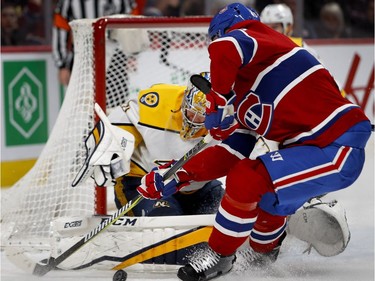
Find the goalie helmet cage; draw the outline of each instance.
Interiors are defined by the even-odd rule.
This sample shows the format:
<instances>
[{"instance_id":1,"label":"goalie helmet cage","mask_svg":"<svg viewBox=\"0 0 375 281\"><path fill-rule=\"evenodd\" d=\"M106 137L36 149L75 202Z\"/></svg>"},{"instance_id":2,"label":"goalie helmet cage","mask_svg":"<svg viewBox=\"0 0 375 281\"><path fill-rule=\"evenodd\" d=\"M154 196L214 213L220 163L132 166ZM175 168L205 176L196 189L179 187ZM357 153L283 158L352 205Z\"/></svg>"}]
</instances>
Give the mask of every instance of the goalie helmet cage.
<instances>
[{"instance_id":1,"label":"goalie helmet cage","mask_svg":"<svg viewBox=\"0 0 375 281\"><path fill-rule=\"evenodd\" d=\"M146 17L112 16L93 20L84 19L71 22L75 45L75 58L70 82L60 112L47 142L33 168L2 196L1 209L2 245L9 245L11 241L27 241L27 245L44 245L51 238L53 222L59 218L91 217L96 214L106 214L106 204L107 200L106 189L95 187L94 182L91 178L85 182L73 188L71 184L75 176L84 162L86 156L85 139L97 121L94 111L94 103L98 102L104 111L124 103L130 97L136 97L139 91L156 83L169 83L186 85L190 74L208 71L209 61L207 50L208 43L207 30L210 17L152 18Z\"/></svg>"}]
</instances>

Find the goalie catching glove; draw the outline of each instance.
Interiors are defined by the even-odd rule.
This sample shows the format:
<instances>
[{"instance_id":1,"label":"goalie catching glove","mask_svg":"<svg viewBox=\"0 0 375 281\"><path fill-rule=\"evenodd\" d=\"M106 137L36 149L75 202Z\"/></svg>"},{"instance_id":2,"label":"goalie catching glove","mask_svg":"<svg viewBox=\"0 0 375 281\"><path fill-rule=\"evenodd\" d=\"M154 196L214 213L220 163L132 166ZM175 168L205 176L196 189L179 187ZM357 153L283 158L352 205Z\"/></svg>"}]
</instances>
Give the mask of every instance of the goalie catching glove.
<instances>
[{"instance_id":1,"label":"goalie catching glove","mask_svg":"<svg viewBox=\"0 0 375 281\"><path fill-rule=\"evenodd\" d=\"M112 125L105 114L96 103L95 108L100 119L85 141L86 151L86 160L73 181L72 185L73 187L85 181L90 177L94 179L95 183L99 186L113 186L115 183L115 179L129 172L130 170L130 159L134 149L134 137L131 133Z\"/></svg>"},{"instance_id":2,"label":"goalie catching glove","mask_svg":"<svg viewBox=\"0 0 375 281\"><path fill-rule=\"evenodd\" d=\"M145 198L154 200L168 197L172 195L180 190L184 187L190 185L190 178L187 172L183 169L178 170L173 176L173 179L164 181L163 175L168 169L172 167L175 162L174 159L168 163L155 168L149 173L143 177L141 181L141 186L137 187L137 191Z\"/></svg>"},{"instance_id":3,"label":"goalie catching glove","mask_svg":"<svg viewBox=\"0 0 375 281\"><path fill-rule=\"evenodd\" d=\"M228 95L221 95L211 90L206 96L206 111L205 126L210 132L213 138L217 140L223 140L230 136L238 127L239 125L237 121L234 116L234 108L233 104L235 100L236 96L232 90Z\"/></svg>"}]
</instances>

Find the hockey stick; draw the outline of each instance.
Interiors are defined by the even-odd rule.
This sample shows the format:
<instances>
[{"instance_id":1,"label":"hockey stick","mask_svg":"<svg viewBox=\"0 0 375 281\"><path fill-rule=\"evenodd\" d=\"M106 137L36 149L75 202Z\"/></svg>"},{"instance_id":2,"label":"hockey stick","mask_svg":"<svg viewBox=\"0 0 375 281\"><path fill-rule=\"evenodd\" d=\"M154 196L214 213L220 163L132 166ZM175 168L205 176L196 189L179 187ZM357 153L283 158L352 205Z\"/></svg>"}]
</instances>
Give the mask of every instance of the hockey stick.
<instances>
[{"instance_id":1,"label":"hockey stick","mask_svg":"<svg viewBox=\"0 0 375 281\"><path fill-rule=\"evenodd\" d=\"M190 77L190 79L191 83L201 91L205 94L207 94L209 93L211 89L211 85L210 81L209 81L202 76L197 74L195 74Z\"/></svg>"},{"instance_id":2,"label":"hockey stick","mask_svg":"<svg viewBox=\"0 0 375 281\"><path fill-rule=\"evenodd\" d=\"M191 149L174 164L163 176L163 180L165 180L169 178L196 154L206 146L213 139L211 135L209 134L202 139Z\"/></svg>"},{"instance_id":3,"label":"hockey stick","mask_svg":"<svg viewBox=\"0 0 375 281\"><path fill-rule=\"evenodd\" d=\"M132 200L131 200L108 218L108 219L103 221L94 229L85 235L85 236L59 256L56 258L50 257L47 264L36 263L33 270L32 275L43 276L50 271L54 269L61 263L83 246L94 238L100 233L108 227L116 222L119 218L127 213L137 205L144 197L139 196Z\"/></svg>"},{"instance_id":4,"label":"hockey stick","mask_svg":"<svg viewBox=\"0 0 375 281\"><path fill-rule=\"evenodd\" d=\"M108 218L108 219L101 222L98 226L88 233L81 239L56 258L50 257L46 264L41 262L37 263L31 260L23 255L24 261L17 264L26 271L38 276L43 276L52 270L78 250L100 234L104 230L116 222L119 218L127 213L143 200L143 196L138 195L135 199L131 200ZM201 140L175 163L163 176L164 181L170 177L189 160L209 143L213 138L209 135ZM12 245L9 249L13 256L22 255L22 253L17 253L11 249Z\"/></svg>"}]
</instances>

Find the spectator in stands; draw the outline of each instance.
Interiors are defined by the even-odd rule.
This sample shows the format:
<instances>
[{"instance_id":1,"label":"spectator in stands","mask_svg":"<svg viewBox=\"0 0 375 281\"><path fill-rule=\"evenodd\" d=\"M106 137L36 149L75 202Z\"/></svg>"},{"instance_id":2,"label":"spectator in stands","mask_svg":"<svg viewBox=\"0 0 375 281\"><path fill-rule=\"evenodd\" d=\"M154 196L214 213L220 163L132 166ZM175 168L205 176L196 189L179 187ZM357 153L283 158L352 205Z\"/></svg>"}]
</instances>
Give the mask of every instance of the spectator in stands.
<instances>
[{"instance_id":1,"label":"spectator in stands","mask_svg":"<svg viewBox=\"0 0 375 281\"><path fill-rule=\"evenodd\" d=\"M323 5L320 11L320 20L316 27L316 31L318 38L346 38L350 37L350 33L348 29L345 24L344 16L343 11L339 4L335 2L330 2Z\"/></svg>"},{"instance_id":2,"label":"spectator in stands","mask_svg":"<svg viewBox=\"0 0 375 281\"><path fill-rule=\"evenodd\" d=\"M351 35L353 37L361 37L374 38L374 0L351 0L348 4L348 16L350 24L352 30Z\"/></svg>"},{"instance_id":3,"label":"spectator in stands","mask_svg":"<svg viewBox=\"0 0 375 281\"><path fill-rule=\"evenodd\" d=\"M148 0L147 2L146 0L146 5L143 14L146 16L173 16L177 17L180 16L180 0Z\"/></svg>"},{"instance_id":4,"label":"spectator in stands","mask_svg":"<svg viewBox=\"0 0 375 281\"><path fill-rule=\"evenodd\" d=\"M181 7L181 16L198 16L205 15L205 2L200 0L192 0L188 1L183 1Z\"/></svg>"},{"instance_id":5,"label":"spectator in stands","mask_svg":"<svg viewBox=\"0 0 375 281\"><path fill-rule=\"evenodd\" d=\"M1 44L2 46L11 45L18 45L19 43L22 39L22 35L19 31L18 24L18 17L17 13L16 6L12 4L4 4L2 5L1 14Z\"/></svg>"},{"instance_id":6,"label":"spectator in stands","mask_svg":"<svg viewBox=\"0 0 375 281\"><path fill-rule=\"evenodd\" d=\"M34 37L27 33L25 29L21 28L19 23L20 17L20 9L16 4L12 3L3 3L1 7L1 46L9 46L32 45L37 45L42 43Z\"/></svg>"},{"instance_id":7,"label":"spectator in stands","mask_svg":"<svg viewBox=\"0 0 375 281\"><path fill-rule=\"evenodd\" d=\"M27 3L23 7L23 13L20 24L27 29L28 36L41 44L46 44L45 39L45 25L44 27L45 21L45 12L43 9L43 4L42 0L28 0Z\"/></svg>"},{"instance_id":8,"label":"spectator in stands","mask_svg":"<svg viewBox=\"0 0 375 281\"><path fill-rule=\"evenodd\" d=\"M132 14L136 6L135 0L123 0L119 1L105 0L98 1L94 0L78 0L74 1L68 0L59 0L54 15L54 23L52 37L52 42L53 56L56 65L59 69L59 80L61 84L67 86L69 82L71 71L73 64L73 49L70 25L69 27L69 22L76 19L89 18L96 18L108 15L119 14Z\"/></svg>"},{"instance_id":9,"label":"spectator in stands","mask_svg":"<svg viewBox=\"0 0 375 281\"><path fill-rule=\"evenodd\" d=\"M293 34L290 34L290 36L302 37L306 39L307 38L316 38L316 34L314 28L308 21L304 20L297 16L298 6L302 3L295 0L274 0L273 2L276 4L286 4L291 10L294 20L294 25ZM302 2L305 4L306 1Z\"/></svg>"}]
</instances>

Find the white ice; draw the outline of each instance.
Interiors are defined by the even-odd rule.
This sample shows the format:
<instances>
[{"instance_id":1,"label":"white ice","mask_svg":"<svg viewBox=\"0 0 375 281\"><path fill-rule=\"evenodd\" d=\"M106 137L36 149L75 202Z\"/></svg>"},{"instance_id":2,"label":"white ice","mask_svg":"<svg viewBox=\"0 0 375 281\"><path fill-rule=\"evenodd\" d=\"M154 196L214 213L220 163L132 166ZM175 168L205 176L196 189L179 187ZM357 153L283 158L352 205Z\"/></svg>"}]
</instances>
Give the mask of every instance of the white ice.
<instances>
[{"instance_id":1,"label":"white ice","mask_svg":"<svg viewBox=\"0 0 375 281\"><path fill-rule=\"evenodd\" d=\"M276 263L269 270L250 270L240 273L231 273L215 280L222 281L249 281L253 280L260 281L278 281L282 280L295 281L315 281L319 280L340 281L374 281L374 157L374 136L372 136L366 149L366 162L362 174L353 186L327 196L339 200L345 207L351 234L351 239L345 251L336 257L322 257L313 251L310 255L302 253L306 244L289 238L283 245L280 256ZM42 277L29 276L9 262L2 252L1 257L1 281L40 281L44 280L53 281L111 281L114 271L85 270L77 271L53 271ZM167 274L136 274L130 272L127 280L131 281L168 280L179 280L175 273Z\"/></svg>"}]
</instances>

